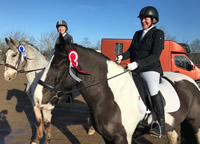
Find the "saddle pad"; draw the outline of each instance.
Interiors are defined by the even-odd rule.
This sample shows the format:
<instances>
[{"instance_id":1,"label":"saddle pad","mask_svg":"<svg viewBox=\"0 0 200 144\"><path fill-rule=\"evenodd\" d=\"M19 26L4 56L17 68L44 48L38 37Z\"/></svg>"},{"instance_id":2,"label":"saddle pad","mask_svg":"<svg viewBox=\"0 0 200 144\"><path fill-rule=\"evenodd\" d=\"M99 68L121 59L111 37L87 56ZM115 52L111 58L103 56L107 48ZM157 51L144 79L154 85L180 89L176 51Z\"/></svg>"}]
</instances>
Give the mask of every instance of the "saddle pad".
<instances>
[{"instance_id":1,"label":"saddle pad","mask_svg":"<svg viewBox=\"0 0 200 144\"><path fill-rule=\"evenodd\" d=\"M165 106L165 112L168 112L169 113L177 111L180 107L180 101L178 96L175 90L172 86L166 79L162 78L162 81L160 85L159 86L160 91L162 94L165 100L166 105ZM139 112L143 114L147 113L151 113L148 111L146 111L146 107L143 102L141 98L139 96L138 101L138 104ZM139 95L139 93L137 94Z\"/></svg>"}]
</instances>

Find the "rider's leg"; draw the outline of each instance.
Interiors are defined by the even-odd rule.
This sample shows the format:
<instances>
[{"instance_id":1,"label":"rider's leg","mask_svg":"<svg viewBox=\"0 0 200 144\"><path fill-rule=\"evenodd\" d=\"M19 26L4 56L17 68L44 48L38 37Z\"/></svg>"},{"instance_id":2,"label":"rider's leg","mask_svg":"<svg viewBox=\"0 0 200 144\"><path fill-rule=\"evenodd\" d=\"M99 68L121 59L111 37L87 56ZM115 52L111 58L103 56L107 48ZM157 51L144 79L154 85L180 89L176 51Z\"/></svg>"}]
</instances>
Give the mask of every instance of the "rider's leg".
<instances>
[{"instance_id":1,"label":"rider's leg","mask_svg":"<svg viewBox=\"0 0 200 144\"><path fill-rule=\"evenodd\" d=\"M149 72L144 72L140 74L146 82L150 93L152 102L153 104L153 108L157 117L158 125L156 125L151 131L150 129L150 133L160 136L165 134L165 122L164 107L162 99L161 94L159 91L160 74L160 73L153 71L147 71Z\"/></svg>"}]
</instances>

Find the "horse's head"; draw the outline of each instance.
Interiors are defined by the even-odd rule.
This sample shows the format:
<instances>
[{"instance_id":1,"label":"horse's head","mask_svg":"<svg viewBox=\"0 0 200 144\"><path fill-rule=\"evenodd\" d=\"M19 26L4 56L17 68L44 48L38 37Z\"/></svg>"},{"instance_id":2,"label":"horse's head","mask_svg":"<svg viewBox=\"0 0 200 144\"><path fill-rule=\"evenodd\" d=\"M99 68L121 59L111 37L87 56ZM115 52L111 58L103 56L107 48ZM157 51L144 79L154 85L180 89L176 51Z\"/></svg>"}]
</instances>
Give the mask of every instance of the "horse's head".
<instances>
[{"instance_id":1,"label":"horse's head","mask_svg":"<svg viewBox=\"0 0 200 144\"><path fill-rule=\"evenodd\" d=\"M20 45L20 43L19 42L14 40L10 38L10 40L6 38L5 37L5 41L6 43L9 47L6 53L5 61L4 64L5 64L4 77L5 80L10 81L16 79L16 77L19 69L20 71L21 67L24 63L22 63L21 59L21 55L22 55L19 51L18 49Z\"/></svg>"},{"instance_id":2,"label":"horse's head","mask_svg":"<svg viewBox=\"0 0 200 144\"><path fill-rule=\"evenodd\" d=\"M73 44L67 39L66 41L61 35L59 38L59 44L57 44L55 48L55 52L45 70L41 78L41 82L42 81L46 84L54 88L55 90L50 89L42 86L40 85L37 86L35 92L34 96L35 100L35 104L38 105L50 103L54 104L51 101L55 95L56 97L59 91L70 90L72 89L72 88L75 84L75 80L71 78L71 77L69 74L69 62L67 56L68 53L71 49L72 51L72 46ZM67 80L67 84L66 82Z\"/></svg>"}]
</instances>

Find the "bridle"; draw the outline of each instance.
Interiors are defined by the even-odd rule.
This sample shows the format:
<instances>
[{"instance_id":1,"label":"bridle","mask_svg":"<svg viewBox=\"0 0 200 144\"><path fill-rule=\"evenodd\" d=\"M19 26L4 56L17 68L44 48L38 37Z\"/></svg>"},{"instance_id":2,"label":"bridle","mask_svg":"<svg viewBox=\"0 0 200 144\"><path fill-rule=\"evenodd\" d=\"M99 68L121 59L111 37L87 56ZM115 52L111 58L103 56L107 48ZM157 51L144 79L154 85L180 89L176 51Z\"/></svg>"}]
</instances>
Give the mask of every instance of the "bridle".
<instances>
[{"instance_id":1,"label":"bridle","mask_svg":"<svg viewBox=\"0 0 200 144\"><path fill-rule=\"evenodd\" d=\"M17 71L17 73L27 73L40 70L43 70L45 68L41 68L30 70L25 71L24 68L26 65L28 59L24 59L23 63L20 65L21 61L21 60L22 55L20 51L19 54L16 66L11 65L7 63L6 62L6 57L4 61L4 66L8 67ZM20 43L18 47L21 45Z\"/></svg>"},{"instance_id":2,"label":"bridle","mask_svg":"<svg viewBox=\"0 0 200 144\"><path fill-rule=\"evenodd\" d=\"M19 67L18 66L20 65L21 57L22 54L20 52L19 54L16 66L11 65L6 63L6 59L5 57L4 64L5 66L15 70L18 72L20 71ZM22 66L25 65L23 62Z\"/></svg>"}]
</instances>

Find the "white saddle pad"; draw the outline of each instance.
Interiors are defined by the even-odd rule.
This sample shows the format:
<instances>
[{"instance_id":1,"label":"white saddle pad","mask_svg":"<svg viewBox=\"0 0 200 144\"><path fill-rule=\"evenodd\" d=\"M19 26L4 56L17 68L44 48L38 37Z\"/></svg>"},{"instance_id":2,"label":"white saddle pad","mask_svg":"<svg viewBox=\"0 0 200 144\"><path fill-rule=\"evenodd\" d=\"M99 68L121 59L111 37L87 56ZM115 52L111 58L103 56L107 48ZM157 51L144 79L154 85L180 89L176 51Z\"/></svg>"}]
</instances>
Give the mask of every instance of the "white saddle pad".
<instances>
[{"instance_id":1,"label":"white saddle pad","mask_svg":"<svg viewBox=\"0 0 200 144\"><path fill-rule=\"evenodd\" d=\"M180 101L178 96L175 90L172 86L166 79L162 78L162 81L160 85L159 86L160 91L162 94L165 100L166 105L165 106L165 112L168 112L169 113L177 111L180 107ZM146 111L146 107L143 102L141 98L139 96L138 101L138 106L140 113L145 114L145 113L149 113L149 111Z\"/></svg>"}]
</instances>

